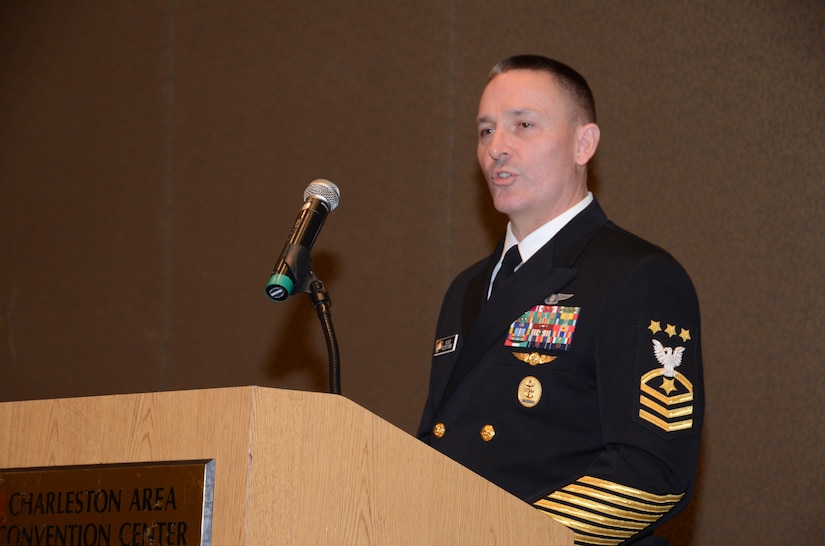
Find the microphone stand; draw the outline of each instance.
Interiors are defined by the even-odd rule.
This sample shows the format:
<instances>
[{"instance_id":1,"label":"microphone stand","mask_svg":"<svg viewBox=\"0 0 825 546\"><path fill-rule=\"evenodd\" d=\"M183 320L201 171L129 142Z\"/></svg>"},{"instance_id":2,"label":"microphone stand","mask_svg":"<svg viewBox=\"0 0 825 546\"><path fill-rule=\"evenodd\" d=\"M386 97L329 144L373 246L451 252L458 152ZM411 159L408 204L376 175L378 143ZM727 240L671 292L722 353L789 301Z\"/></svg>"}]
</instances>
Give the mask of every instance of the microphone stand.
<instances>
[{"instance_id":1,"label":"microphone stand","mask_svg":"<svg viewBox=\"0 0 825 546\"><path fill-rule=\"evenodd\" d=\"M337 341L335 334L330 311L331 301L323 283L311 269L303 291L308 293L318 316L325 336L328 351L329 365L329 377L330 393L340 395L341 391L340 382L340 360Z\"/></svg>"}]
</instances>

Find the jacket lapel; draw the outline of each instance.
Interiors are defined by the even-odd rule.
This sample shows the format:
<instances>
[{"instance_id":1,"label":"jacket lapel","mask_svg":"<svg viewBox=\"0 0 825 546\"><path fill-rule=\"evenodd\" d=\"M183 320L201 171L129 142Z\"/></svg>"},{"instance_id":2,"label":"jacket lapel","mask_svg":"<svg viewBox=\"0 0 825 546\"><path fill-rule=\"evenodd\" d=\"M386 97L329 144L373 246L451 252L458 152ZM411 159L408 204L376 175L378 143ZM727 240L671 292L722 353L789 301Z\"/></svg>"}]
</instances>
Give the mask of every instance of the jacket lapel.
<instances>
[{"instance_id":1,"label":"jacket lapel","mask_svg":"<svg viewBox=\"0 0 825 546\"><path fill-rule=\"evenodd\" d=\"M492 271L500 256L503 248L504 238L502 238L494 251L489 257L485 266L477 275L468 281L461 313L461 339L467 339L478 316L482 308L487 302L487 295Z\"/></svg>"},{"instance_id":2,"label":"jacket lapel","mask_svg":"<svg viewBox=\"0 0 825 546\"><path fill-rule=\"evenodd\" d=\"M446 385L436 411L440 410L458 386L493 343L499 342L500 337L519 316L568 284L576 277L575 260L601 226L606 222L606 217L595 200L589 207L574 219L532 257L486 302L486 296L492 270L501 252L502 240L481 272L468 282L462 309L462 341L457 359Z\"/></svg>"},{"instance_id":3,"label":"jacket lapel","mask_svg":"<svg viewBox=\"0 0 825 546\"><path fill-rule=\"evenodd\" d=\"M535 305L547 296L566 284L575 277L575 269L552 266L553 243L549 243L527 262L485 303L486 290L489 283L490 267L469 282L462 312L462 327L464 338L457 360L448 380L438 407L438 411L481 357L509 326L525 311ZM494 254L492 259L494 264L498 254ZM472 311L478 309L473 319Z\"/></svg>"}]
</instances>

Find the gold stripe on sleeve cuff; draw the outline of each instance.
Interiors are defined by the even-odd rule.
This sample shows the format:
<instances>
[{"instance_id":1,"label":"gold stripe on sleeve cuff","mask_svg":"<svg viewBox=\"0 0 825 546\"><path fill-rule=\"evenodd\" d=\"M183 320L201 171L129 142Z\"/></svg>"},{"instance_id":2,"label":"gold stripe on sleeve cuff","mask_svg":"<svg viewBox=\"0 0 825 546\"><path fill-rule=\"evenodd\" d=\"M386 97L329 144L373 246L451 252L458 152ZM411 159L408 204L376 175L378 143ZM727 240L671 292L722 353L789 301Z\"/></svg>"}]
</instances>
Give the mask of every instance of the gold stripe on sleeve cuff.
<instances>
[{"instance_id":1,"label":"gold stripe on sleeve cuff","mask_svg":"<svg viewBox=\"0 0 825 546\"><path fill-rule=\"evenodd\" d=\"M638 533L657 521L683 498L684 493L659 495L607 480L586 476L535 502L534 506L574 531L576 544L618 544Z\"/></svg>"}]
</instances>

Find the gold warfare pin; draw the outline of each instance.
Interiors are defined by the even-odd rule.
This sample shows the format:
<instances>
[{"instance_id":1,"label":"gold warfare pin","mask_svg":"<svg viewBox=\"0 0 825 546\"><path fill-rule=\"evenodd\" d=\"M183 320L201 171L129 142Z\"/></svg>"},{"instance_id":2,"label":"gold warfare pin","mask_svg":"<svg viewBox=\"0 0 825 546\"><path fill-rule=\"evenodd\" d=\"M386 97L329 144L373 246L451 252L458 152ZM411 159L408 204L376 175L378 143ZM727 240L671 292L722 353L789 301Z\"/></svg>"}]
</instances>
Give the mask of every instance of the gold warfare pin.
<instances>
[{"instance_id":1,"label":"gold warfare pin","mask_svg":"<svg viewBox=\"0 0 825 546\"><path fill-rule=\"evenodd\" d=\"M545 364L551 362L557 358L556 356L544 355L536 352L530 353L517 352L513 352L513 355L520 360L532 366L536 366L541 364Z\"/></svg>"}]
</instances>

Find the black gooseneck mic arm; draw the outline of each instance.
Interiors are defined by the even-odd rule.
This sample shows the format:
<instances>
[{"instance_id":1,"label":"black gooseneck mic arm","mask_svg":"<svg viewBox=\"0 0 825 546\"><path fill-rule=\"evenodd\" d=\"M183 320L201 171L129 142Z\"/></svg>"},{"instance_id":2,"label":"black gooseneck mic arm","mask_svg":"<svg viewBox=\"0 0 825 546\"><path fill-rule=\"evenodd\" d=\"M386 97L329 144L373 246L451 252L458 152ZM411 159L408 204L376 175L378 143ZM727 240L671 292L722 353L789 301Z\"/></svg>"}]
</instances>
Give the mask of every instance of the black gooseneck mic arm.
<instances>
[{"instance_id":1,"label":"black gooseneck mic arm","mask_svg":"<svg viewBox=\"0 0 825 546\"><path fill-rule=\"evenodd\" d=\"M328 352L329 368L329 388L331 394L341 394L340 377L340 358L338 348L337 339L335 334L330 310L331 302L324 284L314 273L311 273L309 285L309 291L310 298L320 321L325 337Z\"/></svg>"}]
</instances>

